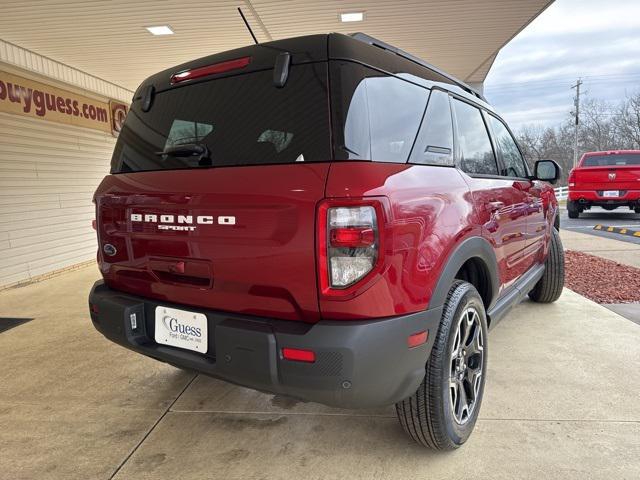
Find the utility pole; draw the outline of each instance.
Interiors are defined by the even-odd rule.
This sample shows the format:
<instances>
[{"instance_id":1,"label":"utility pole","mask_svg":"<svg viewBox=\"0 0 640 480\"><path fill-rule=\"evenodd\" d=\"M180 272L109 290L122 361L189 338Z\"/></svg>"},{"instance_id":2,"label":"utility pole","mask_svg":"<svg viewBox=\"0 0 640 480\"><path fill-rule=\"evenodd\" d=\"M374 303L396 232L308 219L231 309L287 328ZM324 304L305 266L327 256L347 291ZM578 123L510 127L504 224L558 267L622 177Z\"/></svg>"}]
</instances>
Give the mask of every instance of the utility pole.
<instances>
[{"instance_id":1,"label":"utility pole","mask_svg":"<svg viewBox=\"0 0 640 480\"><path fill-rule=\"evenodd\" d=\"M578 144L579 122L580 98L580 88L583 83L580 77L577 81L576 85L570 87L576 89L576 96L574 100L575 110L574 109L575 117L575 131L574 148L574 152L573 167L575 168L577 164L578 160Z\"/></svg>"}]
</instances>

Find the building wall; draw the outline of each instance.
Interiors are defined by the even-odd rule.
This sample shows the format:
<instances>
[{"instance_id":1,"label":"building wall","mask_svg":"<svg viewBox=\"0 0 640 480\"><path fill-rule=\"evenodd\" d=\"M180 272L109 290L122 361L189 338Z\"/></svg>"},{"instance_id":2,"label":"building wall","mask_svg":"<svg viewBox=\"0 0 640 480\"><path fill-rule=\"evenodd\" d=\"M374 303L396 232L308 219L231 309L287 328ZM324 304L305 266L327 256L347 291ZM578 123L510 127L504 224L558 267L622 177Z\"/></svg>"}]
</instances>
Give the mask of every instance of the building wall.
<instances>
[{"instance_id":1,"label":"building wall","mask_svg":"<svg viewBox=\"0 0 640 480\"><path fill-rule=\"evenodd\" d=\"M43 274L94 258L96 250L95 233L91 226L94 210L91 200L93 191L107 172L115 138L97 131L8 114L0 113L0 286L26 281Z\"/></svg>"},{"instance_id":2,"label":"building wall","mask_svg":"<svg viewBox=\"0 0 640 480\"><path fill-rule=\"evenodd\" d=\"M90 225L95 215L91 196L102 178L108 173L110 159L116 140L111 134L91 129L57 123L47 120L0 112L0 288L30 280L95 258L97 246L95 232ZM94 99L104 101L111 98L129 102L132 92L1 41L0 42L0 69L38 81L45 82Z\"/></svg>"}]
</instances>

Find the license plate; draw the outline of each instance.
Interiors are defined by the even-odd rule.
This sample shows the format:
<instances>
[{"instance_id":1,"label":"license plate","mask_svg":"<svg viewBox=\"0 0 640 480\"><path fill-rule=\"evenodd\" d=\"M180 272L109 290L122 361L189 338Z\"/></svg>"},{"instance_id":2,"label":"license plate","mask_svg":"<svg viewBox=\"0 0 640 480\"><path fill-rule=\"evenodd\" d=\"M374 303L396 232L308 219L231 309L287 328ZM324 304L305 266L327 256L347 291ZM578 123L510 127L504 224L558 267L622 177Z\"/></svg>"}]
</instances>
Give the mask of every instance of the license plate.
<instances>
[{"instance_id":1,"label":"license plate","mask_svg":"<svg viewBox=\"0 0 640 480\"><path fill-rule=\"evenodd\" d=\"M603 193L603 197L611 198L612 197L619 197L619 191L604 191Z\"/></svg>"},{"instance_id":2,"label":"license plate","mask_svg":"<svg viewBox=\"0 0 640 480\"><path fill-rule=\"evenodd\" d=\"M205 315L198 313L165 307L158 306L155 310L155 341L158 343L203 353L207 352L208 346L207 342L208 338L207 333L207 319Z\"/></svg>"}]
</instances>

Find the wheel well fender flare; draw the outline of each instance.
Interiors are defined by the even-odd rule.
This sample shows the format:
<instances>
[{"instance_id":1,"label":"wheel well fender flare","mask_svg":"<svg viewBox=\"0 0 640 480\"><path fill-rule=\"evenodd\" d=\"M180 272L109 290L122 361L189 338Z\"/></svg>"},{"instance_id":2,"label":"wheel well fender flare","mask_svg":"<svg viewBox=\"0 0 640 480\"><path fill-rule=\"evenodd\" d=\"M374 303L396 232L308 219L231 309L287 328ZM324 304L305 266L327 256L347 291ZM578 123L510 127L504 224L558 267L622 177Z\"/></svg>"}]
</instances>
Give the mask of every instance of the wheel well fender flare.
<instances>
[{"instance_id":1,"label":"wheel well fender flare","mask_svg":"<svg viewBox=\"0 0 640 480\"><path fill-rule=\"evenodd\" d=\"M438 307L444 305L451 286L455 280L456 275L467 261L473 259L477 259L481 260L485 267L490 281L489 290L489 298L490 300L486 306L487 311L495 302L499 289L499 280L498 265L494 249L486 239L478 236L474 236L466 239L459 244L455 248L449 255L433 291L429 303L429 308Z\"/></svg>"}]
</instances>

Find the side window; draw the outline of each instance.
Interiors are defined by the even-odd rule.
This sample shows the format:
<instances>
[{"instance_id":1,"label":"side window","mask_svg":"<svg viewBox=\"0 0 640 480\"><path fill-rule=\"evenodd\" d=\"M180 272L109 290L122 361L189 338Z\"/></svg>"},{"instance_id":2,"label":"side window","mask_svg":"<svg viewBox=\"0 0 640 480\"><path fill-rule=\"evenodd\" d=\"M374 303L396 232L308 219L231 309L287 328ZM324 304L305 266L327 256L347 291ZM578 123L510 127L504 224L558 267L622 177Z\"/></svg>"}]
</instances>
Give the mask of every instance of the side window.
<instances>
[{"instance_id":1,"label":"side window","mask_svg":"<svg viewBox=\"0 0 640 480\"><path fill-rule=\"evenodd\" d=\"M371 154L369 132L369 112L365 80L367 70L363 66L348 62L337 62L331 62L331 76L332 118L335 134L335 153L336 159L344 160L359 159L371 159Z\"/></svg>"},{"instance_id":2,"label":"side window","mask_svg":"<svg viewBox=\"0 0 640 480\"><path fill-rule=\"evenodd\" d=\"M460 168L465 172L471 174L479 174L498 175L498 170L496 160L487 130L481 113L478 108L464 102L454 99L453 102L456 117L458 140L461 155Z\"/></svg>"},{"instance_id":3,"label":"side window","mask_svg":"<svg viewBox=\"0 0 640 480\"><path fill-rule=\"evenodd\" d=\"M371 156L373 160L398 163L405 163L408 158L416 136L426 106L428 95L428 90L397 78L388 76L377 76L366 78L366 89L369 108L370 122Z\"/></svg>"},{"instance_id":4,"label":"side window","mask_svg":"<svg viewBox=\"0 0 640 480\"><path fill-rule=\"evenodd\" d=\"M523 178L527 176L527 172L524 161L515 141L508 130L502 122L491 115L488 116L495 138L495 142L500 153L505 166L505 175L512 177L521 177Z\"/></svg>"},{"instance_id":5,"label":"side window","mask_svg":"<svg viewBox=\"0 0 640 480\"><path fill-rule=\"evenodd\" d=\"M439 165L445 165L449 166L453 165L453 126L448 94L438 90L433 90L430 96L425 116L417 139L409 159L409 163Z\"/></svg>"},{"instance_id":6,"label":"side window","mask_svg":"<svg viewBox=\"0 0 640 480\"><path fill-rule=\"evenodd\" d=\"M429 90L406 81L351 62L332 61L330 71L332 85L331 93L335 156L335 160L348 160L355 159L385 162L405 163L410 155L428 100Z\"/></svg>"}]
</instances>

